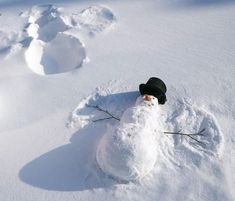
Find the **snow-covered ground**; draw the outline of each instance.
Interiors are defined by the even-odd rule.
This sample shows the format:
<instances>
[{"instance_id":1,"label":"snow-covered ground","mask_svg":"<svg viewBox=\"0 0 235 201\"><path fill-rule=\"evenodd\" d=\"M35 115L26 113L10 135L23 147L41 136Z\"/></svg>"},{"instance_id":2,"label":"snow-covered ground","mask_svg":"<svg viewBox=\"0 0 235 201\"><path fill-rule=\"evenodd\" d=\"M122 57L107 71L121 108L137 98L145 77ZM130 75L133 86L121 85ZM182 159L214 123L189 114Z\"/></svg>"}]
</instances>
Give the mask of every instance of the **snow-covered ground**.
<instances>
[{"instance_id":1,"label":"snow-covered ground","mask_svg":"<svg viewBox=\"0 0 235 201\"><path fill-rule=\"evenodd\" d=\"M192 200L215 201L234 200L235 170L235 104L234 100L235 92L235 0L177 0L173 1L159 0L120 0L78 1L0 0L0 7L0 162L0 200L9 201L27 201L98 200L161 200L165 201ZM96 163L96 151L101 139L109 133L109 129L118 125L116 119L92 122L107 115L87 105L98 105L120 118L124 111L134 106L136 100L139 95L138 86L154 76L163 79L168 87L166 104L159 106L161 119L165 131L197 132L205 127L205 135L197 138L205 144L199 144L188 137L162 134L156 143L157 154L155 165L149 174L137 181L127 182L116 180L103 172Z\"/></svg>"}]
</instances>

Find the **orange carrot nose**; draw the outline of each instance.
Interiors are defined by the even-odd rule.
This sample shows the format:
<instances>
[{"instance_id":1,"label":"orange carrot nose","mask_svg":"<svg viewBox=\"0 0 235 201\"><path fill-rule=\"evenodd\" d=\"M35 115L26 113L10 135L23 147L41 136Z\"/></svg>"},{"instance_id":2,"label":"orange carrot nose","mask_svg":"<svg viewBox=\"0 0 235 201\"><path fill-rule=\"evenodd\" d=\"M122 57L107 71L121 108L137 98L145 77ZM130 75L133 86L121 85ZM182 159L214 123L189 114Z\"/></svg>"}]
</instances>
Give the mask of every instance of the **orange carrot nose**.
<instances>
[{"instance_id":1,"label":"orange carrot nose","mask_svg":"<svg viewBox=\"0 0 235 201\"><path fill-rule=\"evenodd\" d=\"M152 97L151 99L151 96L147 95L144 95L144 100L147 101L151 101Z\"/></svg>"}]
</instances>

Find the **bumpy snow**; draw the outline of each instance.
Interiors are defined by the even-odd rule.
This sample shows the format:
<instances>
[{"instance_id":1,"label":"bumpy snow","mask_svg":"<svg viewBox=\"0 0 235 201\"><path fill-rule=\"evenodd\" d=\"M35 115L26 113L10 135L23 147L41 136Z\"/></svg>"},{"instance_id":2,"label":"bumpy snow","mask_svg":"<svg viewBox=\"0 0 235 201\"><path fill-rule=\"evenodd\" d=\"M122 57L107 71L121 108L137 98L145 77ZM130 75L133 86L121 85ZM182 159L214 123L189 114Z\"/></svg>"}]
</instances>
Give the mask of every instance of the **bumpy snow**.
<instances>
[{"instance_id":1,"label":"bumpy snow","mask_svg":"<svg viewBox=\"0 0 235 201\"><path fill-rule=\"evenodd\" d=\"M92 6L79 12L78 14L67 15L63 14L62 9L49 4L49 5L34 6L28 13L23 15L28 17L28 24L25 28L29 37L33 39L30 44L25 54L26 61L30 69L34 72L41 75L62 73L71 71L79 67L81 67L84 62L90 60L86 57L86 53L84 45L76 35L70 34L70 30L76 29L76 31L89 36L96 32L101 32L112 26L115 20L115 16L109 9L102 6Z\"/></svg>"},{"instance_id":2,"label":"bumpy snow","mask_svg":"<svg viewBox=\"0 0 235 201\"><path fill-rule=\"evenodd\" d=\"M98 6L92 6L85 9L78 13L73 13L73 15L71 17L71 23L75 26L79 28L80 27L89 33L89 35L94 35L95 33L104 31L108 29L112 28L116 21L116 18L111 10L103 6L96 5Z\"/></svg>"},{"instance_id":3,"label":"bumpy snow","mask_svg":"<svg viewBox=\"0 0 235 201\"><path fill-rule=\"evenodd\" d=\"M0 51L3 51L10 46L8 45L10 44L14 41L15 41L17 37L16 38L17 34L13 32L9 33L6 33L0 30L0 42L1 40L0 47Z\"/></svg>"},{"instance_id":4,"label":"bumpy snow","mask_svg":"<svg viewBox=\"0 0 235 201\"><path fill-rule=\"evenodd\" d=\"M68 27L63 20L60 13L58 8L52 5L43 5L39 6L34 6L29 14L29 18L28 20L29 24L27 29L28 35L34 38L34 39L38 39L47 42L51 40L56 36L58 32L62 32L66 30Z\"/></svg>"}]
</instances>

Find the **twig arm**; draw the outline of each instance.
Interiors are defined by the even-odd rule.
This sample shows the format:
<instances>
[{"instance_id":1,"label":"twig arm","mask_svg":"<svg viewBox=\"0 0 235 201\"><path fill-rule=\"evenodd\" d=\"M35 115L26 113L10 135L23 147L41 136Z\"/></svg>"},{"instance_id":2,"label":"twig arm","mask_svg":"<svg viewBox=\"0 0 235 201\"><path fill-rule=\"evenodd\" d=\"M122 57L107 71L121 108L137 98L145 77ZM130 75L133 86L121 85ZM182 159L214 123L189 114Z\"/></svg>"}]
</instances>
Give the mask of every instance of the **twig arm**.
<instances>
[{"instance_id":1,"label":"twig arm","mask_svg":"<svg viewBox=\"0 0 235 201\"><path fill-rule=\"evenodd\" d=\"M204 136L203 132L205 131L205 128L203 129L197 133L181 133L180 131L176 132L164 132L164 134L177 135L187 136L188 137L201 144L206 144L198 140L194 137L192 136Z\"/></svg>"},{"instance_id":2,"label":"twig arm","mask_svg":"<svg viewBox=\"0 0 235 201\"><path fill-rule=\"evenodd\" d=\"M99 120L111 119L112 118L118 121L120 121L120 118L116 117L113 115L108 111L104 109L103 109L97 105L93 106L95 105L90 105L88 104L85 106L90 107L96 109L99 111L106 113L106 114L110 116L107 118L98 119L93 121L94 122L101 121Z\"/></svg>"}]
</instances>

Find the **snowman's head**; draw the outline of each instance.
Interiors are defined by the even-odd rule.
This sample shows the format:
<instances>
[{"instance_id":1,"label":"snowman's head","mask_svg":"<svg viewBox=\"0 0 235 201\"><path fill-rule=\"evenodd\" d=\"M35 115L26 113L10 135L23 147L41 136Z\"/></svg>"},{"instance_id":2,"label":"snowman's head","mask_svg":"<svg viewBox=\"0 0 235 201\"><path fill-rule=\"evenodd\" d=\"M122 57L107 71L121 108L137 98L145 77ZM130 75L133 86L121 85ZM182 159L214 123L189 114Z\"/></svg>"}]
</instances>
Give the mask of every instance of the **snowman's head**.
<instances>
[{"instance_id":1,"label":"snowman's head","mask_svg":"<svg viewBox=\"0 0 235 201\"><path fill-rule=\"evenodd\" d=\"M157 107L158 105L158 99L155 97L154 96L145 94L146 95L141 96L137 98L136 104L141 105L145 105L151 107Z\"/></svg>"}]
</instances>

